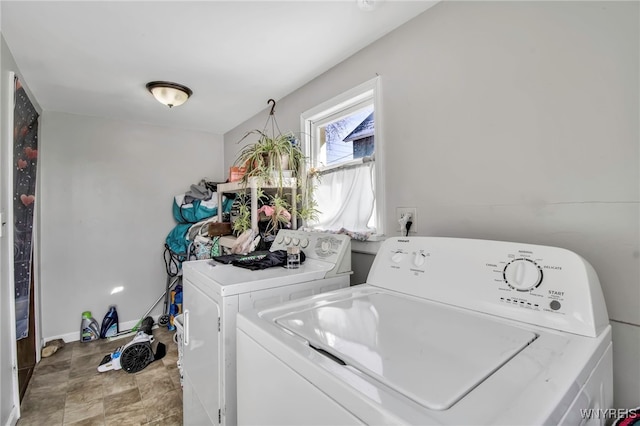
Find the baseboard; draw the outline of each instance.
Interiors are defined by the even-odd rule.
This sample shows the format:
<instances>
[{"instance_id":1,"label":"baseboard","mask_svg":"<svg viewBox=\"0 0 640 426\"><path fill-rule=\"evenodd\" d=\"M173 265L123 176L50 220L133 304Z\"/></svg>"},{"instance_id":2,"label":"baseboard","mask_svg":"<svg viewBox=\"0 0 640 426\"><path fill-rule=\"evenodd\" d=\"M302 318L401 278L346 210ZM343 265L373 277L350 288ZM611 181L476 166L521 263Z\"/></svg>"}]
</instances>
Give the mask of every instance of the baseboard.
<instances>
[{"instance_id":1,"label":"baseboard","mask_svg":"<svg viewBox=\"0 0 640 426\"><path fill-rule=\"evenodd\" d=\"M56 335L43 338L43 342L42 346L44 346L46 342L57 339L62 339L66 343L68 343L80 340L80 330L73 332L60 335ZM133 328L141 320L133 320L130 321L119 323L119 327L120 331L125 331ZM158 319L160 315L152 316L154 323L157 323Z\"/></svg>"},{"instance_id":2,"label":"baseboard","mask_svg":"<svg viewBox=\"0 0 640 426\"><path fill-rule=\"evenodd\" d=\"M16 425L19 418L19 414L18 409L19 408L14 405L8 418L6 424L5 422L5 426L14 426Z\"/></svg>"}]
</instances>

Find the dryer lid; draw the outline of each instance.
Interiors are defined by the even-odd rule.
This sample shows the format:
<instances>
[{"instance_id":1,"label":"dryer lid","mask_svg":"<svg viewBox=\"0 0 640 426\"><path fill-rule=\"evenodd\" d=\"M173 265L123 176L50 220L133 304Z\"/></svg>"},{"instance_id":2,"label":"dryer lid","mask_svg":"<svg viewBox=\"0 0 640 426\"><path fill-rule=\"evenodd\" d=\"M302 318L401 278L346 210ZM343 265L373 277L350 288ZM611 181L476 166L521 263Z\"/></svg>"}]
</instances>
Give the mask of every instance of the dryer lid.
<instances>
[{"instance_id":1,"label":"dryer lid","mask_svg":"<svg viewBox=\"0 0 640 426\"><path fill-rule=\"evenodd\" d=\"M324 279L328 273L335 265L315 259L308 259L297 269L288 269L279 266L255 271L227 264L222 264L208 260L190 261L183 264L184 271L190 270L185 276L192 280L197 280L190 271L196 271L200 276L204 286L214 286L217 293L225 296L278 287L316 280Z\"/></svg>"},{"instance_id":2,"label":"dryer lid","mask_svg":"<svg viewBox=\"0 0 640 426\"><path fill-rule=\"evenodd\" d=\"M441 410L449 408L538 337L534 333L473 312L407 296L384 293L371 293L322 304L277 317L276 323L308 341L311 346L338 358L359 371L397 391L428 409Z\"/></svg>"}]
</instances>

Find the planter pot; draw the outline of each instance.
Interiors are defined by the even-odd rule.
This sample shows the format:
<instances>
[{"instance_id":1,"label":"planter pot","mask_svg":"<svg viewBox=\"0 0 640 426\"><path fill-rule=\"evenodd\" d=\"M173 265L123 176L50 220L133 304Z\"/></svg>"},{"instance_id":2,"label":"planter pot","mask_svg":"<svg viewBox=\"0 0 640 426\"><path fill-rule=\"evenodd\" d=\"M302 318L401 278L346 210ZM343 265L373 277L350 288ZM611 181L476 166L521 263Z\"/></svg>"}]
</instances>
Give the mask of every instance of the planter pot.
<instances>
[{"instance_id":1,"label":"planter pot","mask_svg":"<svg viewBox=\"0 0 640 426\"><path fill-rule=\"evenodd\" d=\"M268 154L263 154L262 158L263 164L272 169L277 170L285 170L289 169L289 155L283 155L279 158L274 158Z\"/></svg>"}]
</instances>

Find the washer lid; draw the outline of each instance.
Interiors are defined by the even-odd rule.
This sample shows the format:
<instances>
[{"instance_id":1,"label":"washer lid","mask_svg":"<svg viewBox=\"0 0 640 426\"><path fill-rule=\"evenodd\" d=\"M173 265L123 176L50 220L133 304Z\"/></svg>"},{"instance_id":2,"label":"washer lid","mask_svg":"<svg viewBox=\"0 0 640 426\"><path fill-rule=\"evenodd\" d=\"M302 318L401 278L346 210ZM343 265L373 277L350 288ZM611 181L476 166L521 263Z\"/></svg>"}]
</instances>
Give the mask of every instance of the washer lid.
<instances>
[{"instance_id":1,"label":"washer lid","mask_svg":"<svg viewBox=\"0 0 640 426\"><path fill-rule=\"evenodd\" d=\"M340 359L350 366L396 390L428 409L443 410L450 407L519 352L538 336L533 333L475 313L420 299L386 293L372 293L332 302L284 315L276 319L276 323L308 341L311 346Z\"/></svg>"}]
</instances>

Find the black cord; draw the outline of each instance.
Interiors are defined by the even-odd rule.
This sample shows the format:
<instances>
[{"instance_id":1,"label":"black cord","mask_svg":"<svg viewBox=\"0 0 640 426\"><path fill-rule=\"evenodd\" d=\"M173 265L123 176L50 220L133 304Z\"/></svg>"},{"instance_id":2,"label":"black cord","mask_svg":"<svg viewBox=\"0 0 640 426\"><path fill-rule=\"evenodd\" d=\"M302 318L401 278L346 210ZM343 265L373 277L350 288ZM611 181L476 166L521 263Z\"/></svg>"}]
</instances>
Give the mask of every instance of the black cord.
<instances>
[{"instance_id":1,"label":"black cord","mask_svg":"<svg viewBox=\"0 0 640 426\"><path fill-rule=\"evenodd\" d=\"M184 254L178 254L174 252L169 248L168 244L165 244L165 250L163 254L167 276L174 277L178 275L181 267L181 263L186 260Z\"/></svg>"},{"instance_id":2,"label":"black cord","mask_svg":"<svg viewBox=\"0 0 640 426\"><path fill-rule=\"evenodd\" d=\"M182 223L192 223L191 221L187 220L184 216L182 212L183 206L187 205L188 204L184 202L184 199L179 207L179 211L180 217L181 217L183 221Z\"/></svg>"},{"instance_id":3,"label":"black cord","mask_svg":"<svg viewBox=\"0 0 640 426\"><path fill-rule=\"evenodd\" d=\"M405 226L406 232L406 236L410 235L409 234L409 231L412 225L412 221L410 220L406 222Z\"/></svg>"}]
</instances>

